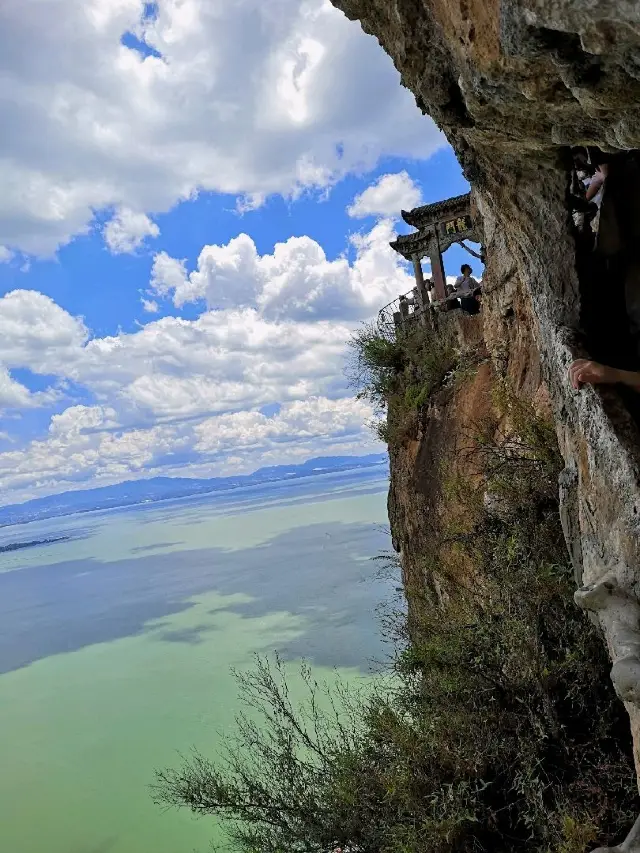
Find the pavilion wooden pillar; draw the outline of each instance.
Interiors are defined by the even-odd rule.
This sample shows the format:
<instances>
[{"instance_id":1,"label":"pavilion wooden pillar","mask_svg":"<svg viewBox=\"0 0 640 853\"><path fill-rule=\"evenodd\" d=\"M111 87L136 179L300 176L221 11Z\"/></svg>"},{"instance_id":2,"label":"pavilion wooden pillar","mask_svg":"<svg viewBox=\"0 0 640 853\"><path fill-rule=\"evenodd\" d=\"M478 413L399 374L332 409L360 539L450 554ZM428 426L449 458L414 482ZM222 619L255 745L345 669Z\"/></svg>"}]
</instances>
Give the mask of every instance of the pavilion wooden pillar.
<instances>
[{"instance_id":1,"label":"pavilion wooden pillar","mask_svg":"<svg viewBox=\"0 0 640 853\"><path fill-rule=\"evenodd\" d=\"M430 258L432 275L437 298L440 302L446 299L446 281L444 268L438 235L436 226L432 237Z\"/></svg>"},{"instance_id":2,"label":"pavilion wooden pillar","mask_svg":"<svg viewBox=\"0 0 640 853\"><path fill-rule=\"evenodd\" d=\"M430 302L427 288L425 284L420 255L413 255L412 258L417 289L420 306L423 309L428 308Z\"/></svg>"},{"instance_id":3,"label":"pavilion wooden pillar","mask_svg":"<svg viewBox=\"0 0 640 853\"><path fill-rule=\"evenodd\" d=\"M424 326L433 328L433 321L431 303L429 292L425 282L420 255L413 255L412 258L416 282L416 288L419 313L419 322Z\"/></svg>"}]
</instances>

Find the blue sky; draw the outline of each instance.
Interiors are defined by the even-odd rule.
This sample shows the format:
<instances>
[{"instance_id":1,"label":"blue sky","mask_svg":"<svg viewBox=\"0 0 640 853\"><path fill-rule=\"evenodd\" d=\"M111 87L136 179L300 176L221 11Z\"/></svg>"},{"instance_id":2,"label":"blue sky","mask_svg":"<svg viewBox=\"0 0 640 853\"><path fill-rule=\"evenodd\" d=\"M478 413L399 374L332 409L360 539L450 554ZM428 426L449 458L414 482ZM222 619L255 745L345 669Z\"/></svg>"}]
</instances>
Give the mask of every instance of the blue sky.
<instances>
[{"instance_id":1,"label":"blue sky","mask_svg":"<svg viewBox=\"0 0 640 853\"><path fill-rule=\"evenodd\" d=\"M373 414L348 386L343 373L348 333L412 283L407 266L388 248L401 208L453 196L468 189L455 158L430 120L421 116L379 45L322 0L275 0L268 10L256 0L227 4L170 0L157 3L42 0L39 17L14 2L0 9L0 64L15 84L2 126L11 126L0 161L0 416L0 496L6 501L155 474L212 476L329 453L363 453L378 448L366 424ZM456 246L445 255L446 272L454 274L469 256ZM246 18L258 24L261 40L245 35ZM39 60L27 70L15 45Z\"/></svg>"}]
</instances>

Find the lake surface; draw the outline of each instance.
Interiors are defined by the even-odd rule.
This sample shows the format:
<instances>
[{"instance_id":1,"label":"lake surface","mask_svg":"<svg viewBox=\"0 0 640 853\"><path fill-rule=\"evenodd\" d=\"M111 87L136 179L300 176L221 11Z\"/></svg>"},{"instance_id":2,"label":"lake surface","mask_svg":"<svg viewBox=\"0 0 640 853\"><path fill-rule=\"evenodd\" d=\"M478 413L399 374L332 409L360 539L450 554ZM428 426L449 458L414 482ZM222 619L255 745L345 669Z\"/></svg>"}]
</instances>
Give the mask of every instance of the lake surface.
<instances>
[{"instance_id":1,"label":"lake surface","mask_svg":"<svg viewBox=\"0 0 640 853\"><path fill-rule=\"evenodd\" d=\"M390 594L390 581L379 580L370 558L390 548L386 528L386 471L380 467L106 512L84 514L0 529L0 545L67 534L67 541L0 554L0 852L9 853L202 853L221 837L214 820L192 818L187 812L162 811L152 804L148 789L155 768L178 765L180 756L195 746L214 756L238 709L236 685L229 668L250 668L253 654L279 652L290 665L294 681L299 659L309 659L320 678L333 678L334 668L351 680L370 678L371 661L385 656L374 609Z\"/></svg>"}]
</instances>

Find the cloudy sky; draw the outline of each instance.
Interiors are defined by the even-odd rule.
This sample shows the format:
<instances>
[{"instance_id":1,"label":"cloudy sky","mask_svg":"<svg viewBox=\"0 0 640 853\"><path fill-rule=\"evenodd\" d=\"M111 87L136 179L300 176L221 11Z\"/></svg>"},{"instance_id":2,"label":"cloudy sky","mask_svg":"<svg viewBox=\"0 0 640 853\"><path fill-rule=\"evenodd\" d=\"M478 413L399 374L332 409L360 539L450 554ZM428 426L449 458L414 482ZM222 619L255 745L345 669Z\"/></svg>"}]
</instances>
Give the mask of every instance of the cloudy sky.
<instances>
[{"instance_id":1,"label":"cloudy sky","mask_svg":"<svg viewBox=\"0 0 640 853\"><path fill-rule=\"evenodd\" d=\"M365 425L372 413L354 397L343 374L349 332L413 283L407 266L389 249L399 210L465 191L466 185L450 150L431 121L421 115L378 43L323 0L4 0L0 5L0 390L0 500L5 503L56 492L154 475L215 476L324 454L381 451ZM463 259L453 249L445 260L452 273Z\"/></svg>"}]
</instances>

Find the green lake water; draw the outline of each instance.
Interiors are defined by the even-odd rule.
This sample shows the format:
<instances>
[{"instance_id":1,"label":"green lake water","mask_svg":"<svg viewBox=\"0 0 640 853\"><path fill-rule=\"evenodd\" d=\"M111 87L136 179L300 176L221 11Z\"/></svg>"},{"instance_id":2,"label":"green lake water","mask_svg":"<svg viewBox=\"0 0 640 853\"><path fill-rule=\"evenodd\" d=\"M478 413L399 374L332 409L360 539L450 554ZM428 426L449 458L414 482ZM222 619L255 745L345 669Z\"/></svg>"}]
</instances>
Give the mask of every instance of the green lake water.
<instances>
[{"instance_id":1,"label":"green lake water","mask_svg":"<svg viewBox=\"0 0 640 853\"><path fill-rule=\"evenodd\" d=\"M148 788L155 768L173 765L194 746L213 756L232 727L238 696L230 668L250 667L253 653L281 652L294 676L301 657L309 660L320 677L332 678L335 669L350 679L370 678L370 659L383 657L374 606L389 594L388 584L376 579L370 557L390 547L385 533L387 480L383 471L321 476L295 483L106 513L86 514L0 530L0 544L66 534L69 541L0 554L0 853L188 853L208 850L210 842L223 839L213 819L194 819L187 812L161 811L152 803Z\"/></svg>"}]
</instances>

